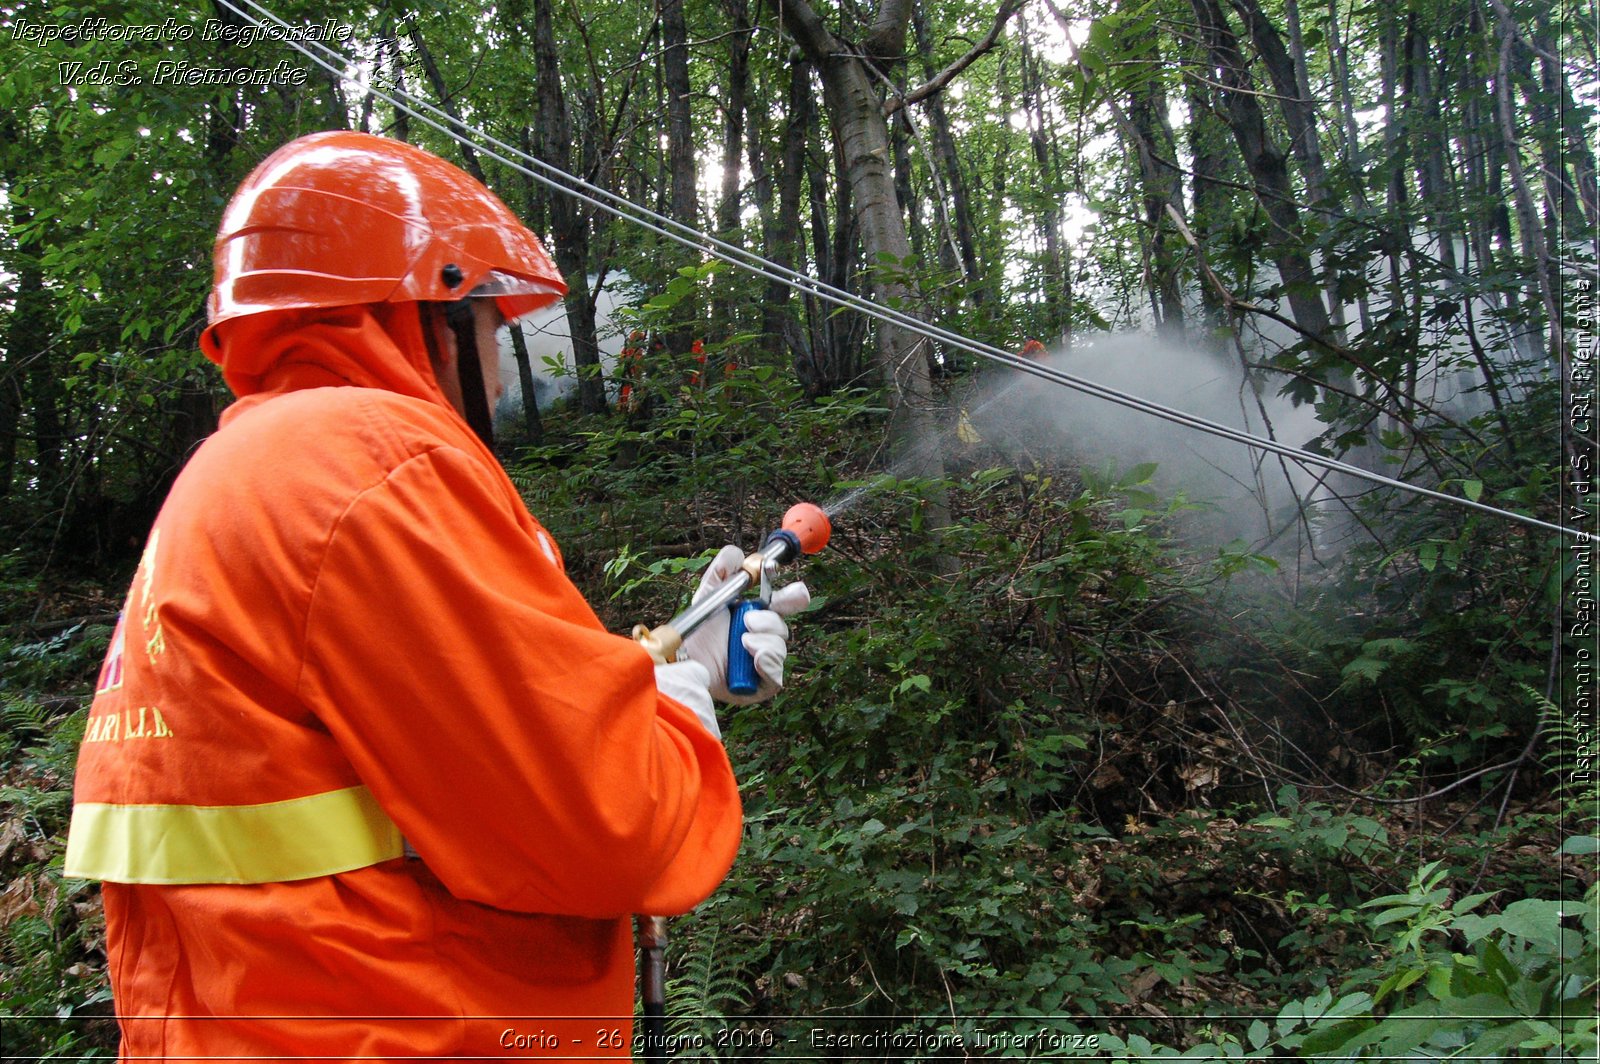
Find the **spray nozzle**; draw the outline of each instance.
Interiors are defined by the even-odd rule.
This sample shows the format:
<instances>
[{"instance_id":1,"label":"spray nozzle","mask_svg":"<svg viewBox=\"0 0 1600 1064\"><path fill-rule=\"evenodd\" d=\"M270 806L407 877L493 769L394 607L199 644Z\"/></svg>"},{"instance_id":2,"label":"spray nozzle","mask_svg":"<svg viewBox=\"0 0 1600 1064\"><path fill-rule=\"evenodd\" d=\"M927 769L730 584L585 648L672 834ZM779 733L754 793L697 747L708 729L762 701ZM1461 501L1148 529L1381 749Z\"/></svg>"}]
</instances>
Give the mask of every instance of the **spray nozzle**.
<instances>
[{"instance_id":1,"label":"spray nozzle","mask_svg":"<svg viewBox=\"0 0 1600 1064\"><path fill-rule=\"evenodd\" d=\"M831 535L831 523L826 512L816 504L802 502L794 505L784 515L779 531L791 533L795 538L801 551L808 555L818 553L826 547Z\"/></svg>"},{"instance_id":2,"label":"spray nozzle","mask_svg":"<svg viewBox=\"0 0 1600 1064\"><path fill-rule=\"evenodd\" d=\"M780 528L770 533L760 551L747 556L743 565L724 584L665 624L651 630L641 625L635 628L634 636L660 662L672 660L683 638L716 611L732 605L745 590L755 584L761 588L763 602L770 600L770 574L779 566L794 560L801 554L815 554L825 548L831 535L831 523L824 509L812 503L797 503L786 512ZM732 640L741 655L749 656L739 645L736 632Z\"/></svg>"}]
</instances>

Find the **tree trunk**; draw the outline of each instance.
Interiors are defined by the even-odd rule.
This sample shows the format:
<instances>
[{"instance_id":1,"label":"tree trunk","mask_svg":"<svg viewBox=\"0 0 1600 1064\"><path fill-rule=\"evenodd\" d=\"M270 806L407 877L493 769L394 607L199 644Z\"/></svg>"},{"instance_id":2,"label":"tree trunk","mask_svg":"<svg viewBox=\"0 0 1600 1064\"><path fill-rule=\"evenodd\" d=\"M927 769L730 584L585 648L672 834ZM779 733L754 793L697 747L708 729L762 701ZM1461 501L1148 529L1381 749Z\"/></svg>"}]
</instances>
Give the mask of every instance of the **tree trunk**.
<instances>
[{"instance_id":1,"label":"tree trunk","mask_svg":"<svg viewBox=\"0 0 1600 1064\"><path fill-rule=\"evenodd\" d=\"M1227 120L1254 185L1255 193L1273 227L1271 251L1295 321L1309 340L1326 340L1329 334L1329 318L1318 293L1313 269L1302 244L1298 215L1285 158L1271 141L1253 81L1235 35L1218 0L1190 0L1219 74L1221 96L1227 109Z\"/></svg>"},{"instance_id":2,"label":"tree trunk","mask_svg":"<svg viewBox=\"0 0 1600 1064\"><path fill-rule=\"evenodd\" d=\"M1346 173L1353 176L1349 184L1356 207L1365 210L1368 201L1360 175L1365 172L1350 81L1350 62L1340 22L1339 0L1329 0L1327 34L1330 73L1337 87L1340 120L1340 158ZM1359 323L1363 332L1370 330L1371 320L1365 282L1357 285L1356 303Z\"/></svg>"},{"instance_id":3,"label":"tree trunk","mask_svg":"<svg viewBox=\"0 0 1600 1064\"><path fill-rule=\"evenodd\" d=\"M1438 247L1438 257L1451 275L1457 268L1456 244L1457 238L1453 222L1457 212L1452 201L1443 125L1442 105L1435 79L1432 58L1425 37L1419 33L1413 36L1408 54L1415 107L1424 115L1415 139L1417 146L1416 161L1421 199ZM1453 278L1446 283L1453 291L1458 285Z\"/></svg>"},{"instance_id":4,"label":"tree trunk","mask_svg":"<svg viewBox=\"0 0 1600 1064\"><path fill-rule=\"evenodd\" d=\"M688 35L684 11L684 0L659 0L658 8L661 22L663 88L666 96L668 174L670 183L669 216L682 225L699 228L692 119L692 92L688 68Z\"/></svg>"},{"instance_id":5,"label":"tree trunk","mask_svg":"<svg viewBox=\"0 0 1600 1064\"><path fill-rule=\"evenodd\" d=\"M1231 153L1225 148L1228 135L1224 124L1216 117L1212 88L1202 80L1190 78L1185 81L1189 115L1187 141L1193 164L1191 195L1193 204L1192 225L1199 241L1206 247L1217 235L1229 232L1230 202L1225 182ZM1226 348L1217 332L1223 329L1231 331L1234 327L1221 294L1210 283L1201 283L1199 291L1209 347L1219 352ZM1204 50L1202 45L1190 45L1197 51Z\"/></svg>"},{"instance_id":6,"label":"tree trunk","mask_svg":"<svg viewBox=\"0 0 1600 1064\"><path fill-rule=\"evenodd\" d=\"M667 202L665 214L676 222L697 230L701 228L698 205L696 167L692 112L692 89L689 73L688 33L683 0L658 0L657 9L660 21L662 51L660 64L666 121ZM695 296L691 293L674 308L674 323L662 334L667 348L675 354L686 355L697 337L694 322L698 315Z\"/></svg>"},{"instance_id":7,"label":"tree trunk","mask_svg":"<svg viewBox=\"0 0 1600 1064\"><path fill-rule=\"evenodd\" d=\"M1064 271L1064 257L1061 245L1062 217L1060 183L1054 170L1046 138L1048 119L1042 97L1042 78L1039 60L1028 43L1028 35L1025 22L1020 39L1021 88L1023 110L1033 116L1028 123L1029 144L1036 172L1037 187L1042 193L1037 225L1038 234L1044 248L1044 267L1037 271L1042 289L1040 294L1051 329L1060 332L1069 313L1060 281Z\"/></svg>"},{"instance_id":8,"label":"tree trunk","mask_svg":"<svg viewBox=\"0 0 1600 1064\"><path fill-rule=\"evenodd\" d=\"M1566 385L1570 386L1570 376L1561 311L1555 296L1556 287L1553 265L1532 193L1521 163L1521 152L1516 125L1512 86L1515 79L1512 57L1517 41L1517 28L1502 16L1496 22L1496 36L1499 46L1499 58L1494 90L1499 129L1508 176L1512 182L1513 196L1524 253L1533 268L1534 280L1530 286L1532 298L1543 306L1547 319L1549 343L1547 355L1554 362Z\"/></svg>"},{"instance_id":9,"label":"tree trunk","mask_svg":"<svg viewBox=\"0 0 1600 1064\"><path fill-rule=\"evenodd\" d=\"M541 414L538 408L531 359L523 333L519 328L512 328L508 330L511 341L521 394L521 401L524 417L524 432L528 442L537 445L542 443L544 439Z\"/></svg>"},{"instance_id":10,"label":"tree trunk","mask_svg":"<svg viewBox=\"0 0 1600 1064\"><path fill-rule=\"evenodd\" d=\"M913 188L913 166L909 145L914 138L906 108L899 108L888 121L894 162L893 168L896 196L901 214L906 220L911 250L920 269L928 260L928 222L923 219L923 202L930 198L936 201L935 210L937 214L937 195L931 191L926 197L916 195ZM943 268L954 269L954 264L949 243L938 237L939 222L936 216L932 221L936 234L933 238L936 248L934 257Z\"/></svg>"},{"instance_id":11,"label":"tree trunk","mask_svg":"<svg viewBox=\"0 0 1600 1064\"><path fill-rule=\"evenodd\" d=\"M1412 238L1404 213L1409 200L1407 182L1407 144L1402 138L1403 119L1399 88L1401 43L1399 12L1386 8L1379 12L1379 57L1380 97L1385 115L1383 130L1384 150L1382 164L1386 177L1386 213L1398 231L1386 244L1389 267L1389 317L1392 322L1404 306L1405 275L1402 257Z\"/></svg>"},{"instance_id":12,"label":"tree trunk","mask_svg":"<svg viewBox=\"0 0 1600 1064\"><path fill-rule=\"evenodd\" d=\"M46 446L38 452L37 477L40 488L47 491L58 485L60 462L59 418L54 408L55 394L41 391L39 383L54 376L47 354L51 342L49 296L43 284L43 273L32 250L19 247L19 255L10 263L17 271L14 307L5 336L5 362L0 367L0 497L9 496L12 484L24 402L31 401L36 449L42 439ZM20 232L24 210L14 202L12 210Z\"/></svg>"},{"instance_id":13,"label":"tree trunk","mask_svg":"<svg viewBox=\"0 0 1600 1064\"><path fill-rule=\"evenodd\" d=\"M1317 128L1317 119L1301 42L1298 8L1295 0L1285 0L1285 14L1290 33L1288 46L1256 0L1232 0L1234 8L1245 22L1248 33L1273 84L1288 133L1290 151L1300 165L1305 179L1309 204L1314 210L1328 207L1328 181ZM1337 277L1330 271L1325 273L1323 284L1334 323L1342 330L1344 322L1343 303L1339 294Z\"/></svg>"},{"instance_id":14,"label":"tree trunk","mask_svg":"<svg viewBox=\"0 0 1600 1064\"><path fill-rule=\"evenodd\" d=\"M554 258L569 287L565 302L575 370L578 377L578 406L585 413L601 413L607 408L599 358L593 298L588 287L589 259L589 236L587 222L573 197L557 193L548 200L554 248ZM539 154L546 162L570 174L570 122L561 82L558 51L555 43L550 0L533 0L535 65L539 111Z\"/></svg>"},{"instance_id":15,"label":"tree trunk","mask_svg":"<svg viewBox=\"0 0 1600 1064\"><path fill-rule=\"evenodd\" d=\"M1487 99L1479 69L1482 62L1492 61L1492 56L1474 50L1462 65L1455 89L1464 101L1463 115L1464 133L1463 166L1469 198L1464 218L1477 273L1486 274L1509 267L1496 253L1497 242L1504 255L1512 253L1509 215L1502 186L1501 146L1492 99ZM1507 322L1511 298L1501 285L1490 285L1484 295L1510 354L1527 361L1539 357L1538 347L1525 328ZM1476 5L1471 6L1467 42L1478 46L1491 47Z\"/></svg>"},{"instance_id":16,"label":"tree trunk","mask_svg":"<svg viewBox=\"0 0 1600 1064\"><path fill-rule=\"evenodd\" d=\"M739 245L742 164L749 81L749 58L751 31L745 0L723 0L731 22L731 30L726 39L728 54L727 98L724 102L724 139L721 163L721 185L717 216L717 235L724 241ZM713 321L729 335L737 333L737 306L731 296L726 296L715 305Z\"/></svg>"},{"instance_id":17,"label":"tree trunk","mask_svg":"<svg viewBox=\"0 0 1600 1064\"><path fill-rule=\"evenodd\" d=\"M852 208L851 188L844 180L832 181L823 163L826 142L836 172L843 169L837 137L822 129L818 110L809 97L809 78L804 84L808 97L803 109L807 117L806 168L815 273L825 284L849 292L854 286L858 227ZM833 312L833 308L808 295L805 300L806 328L802 334L796 327L790 334L798 371L802 361L807 368L798 375L811 395L825 394L859 383L864 370L861 355L865 318ZM829 211L828 190L835 190L834 210Z\"/></svg>"},{"instance_id":18,"label":"tree trunk","mask_svg":"<svg viewBox=\"0 0 1600 1064\"><path fill-rule=\"evenodd\" d=\"M1147 229L1148 287L1158 336L1172 343L1184 342L1185 328L1178 255L1181 243L1168 240L1171 222L1166 209L1168 205L1182 212L1181 176L1175 164L1174 137L1166 118L1167 97L1159 79L1153 75L1139 78L1130 89L1128 119L1135 136L1134 148L1138 163L1145 224Z\"/></svg>"},{"instance_id":19,"label":"tree trunk","mask_svg":"<svg viewBox=\"0 0 1600 1064\"><path fill-rule=\"evenodd\" d=\"M1600 229L1600 179L1597 175L1596 156L1579 109L1573 97L1570 80L1564 76L1559 64L1548 58L1555 49L1554 41L1547 41L1541 59L1543 79L1557 95L1567 158L1571 163L1578 212L1568 232L1584 231L1591 234Z\"/></svg>"},{"instance_id":20,"label":"tree trunk","mask_svg":"<svg viewBox=\"0 0 1600 1064\"><path fill-rule=\"evenodd\" d=\"M930 167L941 167L945 185L949 192L955 237L968 298L975 309L981 309L988 300L989 293L978 266L970 200L966 180L941 94L935 94L927 99L925 104L931 128L935 158L929 161ZM920 3L913 7L913 26L924 71L930 79L936 72Z\"/></svg>"},{"instance_id":21,"label":"tree trunk","mask_svg":"<svg viewBox=\"0 0 1600 1064\"><path fill-rule=\"evenodd\" d=\"M806 0L787 0L782 7L782 23L821 74L825 98L842 153L845 180L850 188L877 303L908 311L917 305L916 291L904 267L910 262L911 248L895 194L887 125L864 58L851 52L847 43L833 37ZM943 478L943 451L936 422L929 353L925 341L898 324L877 323L877 365L889 388L895 449L911 476ZM904 21L910 10L896 0L884 0L873 39L880 47L896 38L884 17L900 11L899 40L904 41ZM935 500L928 516L933 528L949 523L941 500Z\"/></svg>"},{"instance_id":22,"label":"tree trunk","mask_svg":"<svg viewBox=\"0 0 1600 1064\"><path fill-rule=\"evenodd\" d=\"M1558 245L1563 236L1562 229L1571 234L1586 230L1585 205L1578 191L1584 182L1573 179L1563 147L1574 144L1579 150L1572 152L1573 169L1580 173L1589 150L1581 135L1573 139L1570 134L1583 124L1556 109L1566 95L1566 80L1554 55L1558 47L1551 25L1545 23L1534 32L1534 45L1538 52L1538 90L1529 92L1529 130L1538 139L1548 221L1547 244ZM1592 154L1589 159L1592 183Z\"/></svg>"},{"instance_id":23,"label":"tree trunk","mask_svg":"<svg viewBox=\"0 0 1600 1064\"><path fill-rule=\"evenodd\" d=\"M769 257L781 267L799 269L799 227L801 195L807 158L807 143L813 121L810 112L812 93L809 83L810 67L803 62L791 64L788 69L787 102L781 150L776 175L776 210L772 213L766 245ZM770 338L790 338L785 326L790 322L789 307L792 301L792 289L772 280L768 285L763 308L763 332ZM809 394L812 387L800 367L811 365L808 345L802 345L804 355L791 344L798 376Z\"/></svg>"},{"instance_id":24,"label":"tree trunk","mask_svg":"<svg viewBox=\"0 0 1600 1064\"><path fill-rule=\"evenodd\" d=\"M385 53L389 56L390 72L390 82L394 89L394 97L398 100L403 100L407 93L403 56L400 48L397 28L393 18L385 18L380 41L380 57ZM394 137L402 141L410 141L410 115L397 104L392 106L391 130Z\"/></svg>"},{"instance_id":25,"label":"tree trunk","mask_svg":"<svg viewBox=\"0 0 1600 1064\"><path fill-rule=\"evenodd\" d=\"M460 147L463 155L464 169L481 183L486 183L483 170L461 117L460 109L427 45L414 16L407 21L407 33L440 106L448 116L453 131L464 140Z\"/></svg>"}]
</instances>

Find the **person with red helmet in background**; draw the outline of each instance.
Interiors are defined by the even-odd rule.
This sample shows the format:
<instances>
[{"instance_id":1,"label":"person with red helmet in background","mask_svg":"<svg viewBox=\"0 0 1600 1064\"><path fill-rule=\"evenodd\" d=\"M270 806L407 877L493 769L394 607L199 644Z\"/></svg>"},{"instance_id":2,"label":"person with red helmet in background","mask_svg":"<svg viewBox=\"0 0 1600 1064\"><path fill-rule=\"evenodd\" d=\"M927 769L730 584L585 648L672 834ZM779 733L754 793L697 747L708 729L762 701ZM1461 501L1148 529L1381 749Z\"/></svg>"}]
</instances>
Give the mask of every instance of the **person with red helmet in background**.
<instances>
[{"instance_id":1,"label":"person with red helmet in background","mask_svg":"<svg viewBox=\"0 0 1600 1064\"><path fill-rule=\"evenodd\" d=\"M726 617L693 632L674 664L657 664L632 640L608 633L565 574L556 542L528 511L491 452L491 412L499 390L497 327L561 297L566 285L539 242L484 186L441 159L402 142L342 131L300 138L268 157L240 187L221 219L203 349L239 397L178 478L151 531L101 674L80 754L65 874L103 881L110 973L126 1059L627 1056L634 984L628 914L684 912L708 896L730 869L741 831L740 800L713 709L726 662ZM782 618L806 605L805 587L790 584L746 636L768 698L781 683L788 633ZM702 593L736 570L743 552L727 546L709 566Z\"/></svg>"}]
</instances>

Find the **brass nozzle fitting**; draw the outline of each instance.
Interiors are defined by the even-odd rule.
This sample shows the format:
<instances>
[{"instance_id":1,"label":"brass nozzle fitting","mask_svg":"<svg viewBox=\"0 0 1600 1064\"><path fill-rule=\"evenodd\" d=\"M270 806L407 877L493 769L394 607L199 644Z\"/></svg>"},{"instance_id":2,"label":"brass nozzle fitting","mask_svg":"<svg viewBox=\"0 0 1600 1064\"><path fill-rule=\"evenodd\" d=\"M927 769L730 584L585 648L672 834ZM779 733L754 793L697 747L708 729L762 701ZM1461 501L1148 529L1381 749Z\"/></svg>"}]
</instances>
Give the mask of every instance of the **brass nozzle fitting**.
<instances>
[{"instance_id":1,"label":"brass nozzle fitting","mask_svg":"<svg viewBox=\"0 0 1600 1064\"><path fill-rule=\"evenodd\" d=\"M651 629L643 624L635 625L631 635L650 655L657 664L672 663L682 643L682 636L671 623L666 623Z\"/></svg>"}]
</instances>

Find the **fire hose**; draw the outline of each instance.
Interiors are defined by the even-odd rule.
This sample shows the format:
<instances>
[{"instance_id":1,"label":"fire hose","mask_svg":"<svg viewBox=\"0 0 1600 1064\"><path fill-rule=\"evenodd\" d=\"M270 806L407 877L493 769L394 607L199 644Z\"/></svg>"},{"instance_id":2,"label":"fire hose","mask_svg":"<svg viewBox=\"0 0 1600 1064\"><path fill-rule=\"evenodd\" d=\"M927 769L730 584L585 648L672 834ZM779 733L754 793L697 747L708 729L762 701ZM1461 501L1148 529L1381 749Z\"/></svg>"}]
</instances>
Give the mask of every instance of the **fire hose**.
<instances>
[{"instance_id":1,"label":"fire hose","mask_svg":"<svg viewBox=\"0 0 1600 1064\"><path fill-rule=\"evenodd\" d=\"M755 693L760 683L752 655L743 647L746 615L753 610L766 608L771 599L771 577L778 568L804 554L817 554L827 545L832 526L824 509L811 503L797 503L786 512L779 528L768 535L760 550L746 556L742 565L722 583L665 623L654 628L638 624L631 634L657 663L672 663L685 637L721 610L730 610L727 687L731 694L748 695ZM665 917L640 915L635 918L644 1037L644 1060L663 1061L668 1057L665 1021L665 950L668 943ZM754 583L759 588L756 598L741 598Z\"/></svg>"}]
</instances>

